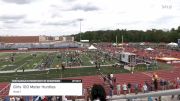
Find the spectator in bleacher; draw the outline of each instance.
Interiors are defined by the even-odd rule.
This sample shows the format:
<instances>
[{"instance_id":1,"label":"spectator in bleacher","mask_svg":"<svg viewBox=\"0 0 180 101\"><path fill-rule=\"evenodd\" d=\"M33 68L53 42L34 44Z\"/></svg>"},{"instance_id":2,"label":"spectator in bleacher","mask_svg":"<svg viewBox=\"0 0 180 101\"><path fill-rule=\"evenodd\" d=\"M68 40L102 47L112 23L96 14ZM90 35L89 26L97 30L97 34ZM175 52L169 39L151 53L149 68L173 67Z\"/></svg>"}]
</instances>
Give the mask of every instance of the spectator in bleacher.
<instances>
[{"instance_id":1,"label":"spectator in bleacher","mask_svg":"<svg viewBox=\"0 0 180 101\"><path fill-rule=\"evenodd\" d=\"M134 85L135 94L138 94L138 84L136 82Z\"/></svg>"},{"instance_id":2,"label":"spectator in bleacher","mask_svg":"<svg viewBox=\"0 0 180 101\"><path fill-rule=\"evenodd\" d=\"M109 73L107 76L108 80L111 80L111 77Z\"/></svg>"},{"instance_id":3,"label":"spectator in bleacher","mask_svg":"<svg viewBox=\"0 0 180 101\"><path fill-rule=\"evenodd\" d=\"M67 101L67 100L66 96L62 96L62 101Z\"/></svg>"},{"instance_id":4,"label":"spectator in bleacher","mask_svg":"<svg viewBox=\"0 0 180 101\"><path fill-rule=\"evenodd\" d=\"M148 101L153 101L152 97L150 96L148 96Z\"/></svg>"},{"instance_id":5,"label":"spectator in bleacher","mask_svg":"<svg viewBox=\"0 0 180 101\"><path fill-rule=\"evenodd\" d=\"M153 76L152 81L153 79L154 90L157 91L158 89L158 75L154 73Z\"/></svg>"},{"instance_id":6,"label":"spectator in bleacher","mask_svg":"<svg viewBox=\"0 0 180 101\"><path fill-rule=\"evenodd\" d=\"M131 93L131 83L129 83L127 84L128 92L129 93Z\"/></svg>"},{"instance_id":7,"label":"spectator in bleacher","mask_svg":"<svg viewBox=\"0 0 180 101\"><path fill-rule=\"evenodd\" d=\"M140 82L138 85L138 91L141 92L143 91L143 86Z\"/></svg>"},{"instance_id":8,"label":"spectator in bleacher","mask_svg":"<svg viewBox=\"0 0 180 101\"><path fill-rule=\"evenodd\" d=\"M20 99L20 101L26 101L25 97L23 96L21 96Z\"/></svg>"},{"instance_id":9,"label":"spectator in bleacher","mask_svg":"<svg viewBox=\"0 0 180 101\"><path fill-rule=\"evenodd\" d=\"M122 86L123 88L123 92L125 96L127 92L127 86L125 82Z\"/></svg>"},{"instance_id":10,"label":"spectator in bleacher","mask_svg":"<svg viewBox=\"0 0 180 101\"><path fill-rule=\"evenodd\" d=\"M179 77L177 77L177 81L176 79L178 85L180 85L180 81Z\"/></svg>"},{"instance_id":11,"label":"spectator in bleacher","mask_svg":"<svg viewBox=\"0 0 180 101\"><path fill-rule=\"evenodd\" d=\"M56 101L56 97L54 96L52 96L51 101Z\"/></svg>"},{"instance_id":12,"label":"spectator in bleacher","mask_svg":"<svg viewBox=\"0 0 180 101\"><path fill-rule=\"evenodd\" d=\"M104 84L105 86L107 79L107 77L105 76L103 76Z\"/></svg>"},{"instance_id":13,"label":"spectator in bleacher","mask_svg":"<svg viewBox=\"0 0 180 101\"><path fill-rule=\"evenodd\" d=\"M108 78L109 80L113 80L113 74L111 72L109 75L108 73Z\"/></svg>"},{"instance_id":14,"label":"spectator in bleacher","mask_svg":"<svg viewBox=\"0 0 180 101\"><path fill-rule=\"evenodd\" d=\"M180 94L177 95L177 100L180 100Z\"/></svg>"},{"instance_id":15,"label":"spectator in bleacher","mask_svg":"<svg viewBox=\"0 0 180 101\"><path fill-rule=\"evenodd\" d=\"M105 90L103 86L98 84L94 84L91 91L91 100L94 101L106 101L106 94Z\"/></svg>"},{"instance_id":16,"label":"spectator in bleacher","mask_svg":"<svg viewBox=\"0 0 180 101\"><path fill-rule=\"evenodd\" d=\"M158 98L155 98L155 101L158 101Z\"/></svg>"},{"instance_id":17,"label":"spectator in bleacher","mask_svg":"<svg viewBox=\"0 0 180 101\"><path fill-rule=\"evenodd\" d=\"M146 83L144 83L143 87L143 91L145 94L148 90Z\"/></svg>"},{"instance_id":18,"label":"spectator in bleacher","mask_svg":"<svg viewBox=\"0 0 180 101\"><path fill-rule=\"evenodd\" d=\"M113 81L111 80L109 80L109 85L113 85Z\"/></svg>"},{"instance_id":19,"label":"spectator in bleacher","mask_svg":"<svg viewBox=\"0 0 180 101\"><path fill-rule=\"evenodd\" d=\"M42 101L48 101L47 97L45 95L42 99ZM55 98L57 99L57 97ZM57 100L57 101L58 101L59 100Z\"/></svg>"},{"instance_id":20,"label":"spectator in bleacher","mask_svg":"<svg viewBox=\"0 0 180 101\"><path fill-rule=\"evenodd\" d=\"M87 92L86 101L89 101L91 97L91 88L87 88Z\"/></svg>"},{"instance_id":21,"label":"spectator in bleacher","mask_svg":"<svg viewBox=\"0 0 180 101\"><path fill-rule=\"evenodd\" d=\"M176 85L177 86L175 81L173 81L172 84L172 89L176 89Z\"/></svg>"},{"instance_id":22,"label":"spectator in bleacher","mask_svg":"<svg viewBox=\"0 0 180 101\"><path fill-rule=\"evenodd\" d=\"M10 101L15 101L15 99L13 95L11 98L10 96Z\"/></svg>"},{"instance_id":23,"label":"spectator in bleacher","mask_svg":"<svg viewBox=\"0 0 180 101\"><path fill-rule=\"evenodd\" d=\"M47 96L48 101L51 101L52 97L53 96Z\"/></svg>"},{"instance_id":24,"label":"spectator in bleacher","mask_svg":"<svg viewBox=\"0 0 180 101\"><path fill-rule=\"evenodd\" d=\"M162 91L163 89L163 80L161 78L159 82L161 89Z\"/></svg>"},{"instance_id":25,"label":"spectator in bleacher","mask_svg":"<svg viewBox=\"0 0 180 101\"><path fill-rule=\"evenodd\" d=\"M160 95L158 98L158 101L161 101L162 99L162 97Z\"/></svg>"},{"instance_id":26,"label":"spectator in bleacher","mask_svg":"<svg viewBox=\"0 0 180 101\"><path fill-rule=\"evenodd\" d=\"M109 95L112 99L113 94L113 90L110 86L109 93Z\"/></svg>"},{"instance_id":27,"label":"spectator in bleacher","mask_svg":"<svg viewBox=\"0 0 180 101\"><path fill-rule=\"evenodd\" d=\"M110 89L112 93L113 96L114 92L113 94L114 91L114 85L112 84L110 84ZM111 81L112 81L112 80L111 79Z\"/></svg>"},{"instance_id":28,"label":"spectator in bleacher","mask_svg":"<svg viewBox=\"0 0 180 101\"><path fill-rule=\"evenodd\" d=\"M117 95L120 95L121 93L121 85L119 83L116 85L117 91Z\"/></svg>"},{"instance_id":29,"label":"spectator in bleacher","mask_svg":"<svg viewBox=\"0 0 180 101\"><path fill-rule=\"evenodd\" d=\"M165 80L163 79L160 80L160 85L163 91L164 89L165 91Z\"/></svg>"},{"instance_id":30,"label":"spectator in bleacher","mask_svg":"<svg viewBox=\"0 0 180 101\"><path fill-rule=\"evenodd\" d=\"M83 95L86 100L86 96L87 92L85 88L83 88Z\"/></svg>"},{"instance_id":31,"label":"spectator in bleacher","mask_svg":"<svg viewBox=\"0 0 180 101\"><path fill-rule=\"evenodd\" d=\"M165 91L168 87L168 81L166 79L164 82L164 89Z\"/></svg>"},{"instance_id":32,"label":"spectator in bleacher","mask_svg":"<svg viewBox=\"0 0 180 101\"><path fill-rule=\"evenodd\" d=\"M62 101L62 96L56 96L56 100L58 101ZM49 100L48 99L48 101L49 101ZM50 99L50 101L51 101L51 100Z\"/></svg>"},{"instance_id":33,"label":"spectator in bleacher","mask_svg":"<svg viewBox=\"0 0 180 101\"><path fill-rule=\"evenodd\" d=\"M15 99L16 101L20 101L20 97L15 97Z\"/></svg>"},{"instance_id":34,"label":"spectator in bleacher","mask_svg":"<svg viewBox=\"0 0 180 101\"><path fill-rule=\"evenodd\" d=\"M150 85L146 80L145 83L147 87L147 92L151 91L150 90Z\"/></svg>"},{"instance_id":35,"label":"spectator in bleacher","mask_svg":"<svg viewBox=\"0 0 180 101\"><path fill-rule=\"evenodd\" d=\"M154 90L157 91L158 89L158 83L157 79L154 79L153 83L154 85Z\"/></svg>"}]
</instances>

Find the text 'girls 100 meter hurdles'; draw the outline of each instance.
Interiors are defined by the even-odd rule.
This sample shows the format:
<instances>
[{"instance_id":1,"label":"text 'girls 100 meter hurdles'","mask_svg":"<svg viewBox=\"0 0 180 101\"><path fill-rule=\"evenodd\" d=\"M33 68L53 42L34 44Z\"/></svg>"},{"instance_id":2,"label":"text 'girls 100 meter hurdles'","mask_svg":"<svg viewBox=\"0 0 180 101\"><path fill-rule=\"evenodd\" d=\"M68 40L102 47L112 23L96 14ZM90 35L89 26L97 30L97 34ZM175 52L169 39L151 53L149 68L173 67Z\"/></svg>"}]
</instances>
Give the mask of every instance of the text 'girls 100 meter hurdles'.
<instances>
[{"instance_id":1,"label":"text 'girls 100 meter hurdles'","mask_svg":"<svg viewBox=\"0 0 180 101\"><path fill-rule=\"evenodd\" d=\"M64 80L12 80L10 87L9 95L12 96L33 96L40 95L45 96L43 95L49 96L47 95L52 96L68 95L71 96L82 96L82 88L83 90L82 84L82 80L68 80L62 79Z\"/></svg>"}]
</instances>

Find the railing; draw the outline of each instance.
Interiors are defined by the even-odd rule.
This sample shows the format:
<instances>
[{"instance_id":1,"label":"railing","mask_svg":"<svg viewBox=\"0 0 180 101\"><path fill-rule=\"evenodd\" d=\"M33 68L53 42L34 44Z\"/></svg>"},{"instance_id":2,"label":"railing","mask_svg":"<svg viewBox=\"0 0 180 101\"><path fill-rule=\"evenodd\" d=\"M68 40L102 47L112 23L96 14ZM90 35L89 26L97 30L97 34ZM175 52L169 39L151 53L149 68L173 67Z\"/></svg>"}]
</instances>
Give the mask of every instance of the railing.
<instances>
[{"instance_id":1,"label":"railing","mask_svg":"<svg viewBox=\"0 0 180 101\"><path fill-rule=\"evenodd\" d=\"M153 97L165 96L172 95L180 95L180 88L178 89L173 89L169 90L159 91L155 92L155 91L147 93L138 94L134 95L133 94L129 95L116 96L111 98L106 99L109 101L111 101L121 99L129 99L130 100L138 98Z\"/></svg>"}]
</instances>

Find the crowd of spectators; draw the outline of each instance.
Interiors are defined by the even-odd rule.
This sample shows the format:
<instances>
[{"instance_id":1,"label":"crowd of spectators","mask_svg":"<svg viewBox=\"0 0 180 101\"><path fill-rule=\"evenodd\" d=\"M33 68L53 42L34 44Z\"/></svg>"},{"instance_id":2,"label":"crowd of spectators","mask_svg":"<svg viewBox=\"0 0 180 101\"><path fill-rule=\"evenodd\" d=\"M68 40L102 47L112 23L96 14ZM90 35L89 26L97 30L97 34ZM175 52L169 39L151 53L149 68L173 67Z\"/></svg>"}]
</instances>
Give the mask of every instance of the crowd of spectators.
<instances>
[{"instance_id":1,"label":"crowd of spectators","mask_svg":"<svg viewBox=\"0 0 180 101\"><path fill-rule=\"evenodd\" d=\"M123 94L123 95L135 93L135 94L142 93L147 93L153 91L166 90L171 89L175 89L180 88L180 81L179 77L173 80L168 80L161 78L159 78L157 74L154 74L152 78L152 81L145 81L142 83L136 82L138 83L132 82L117 83L116 77L113 76L113 74L109 74L106 76L107 75L103 75L103 78L104 82L102 85L98 84L93 85L92 87L84 88L83 92L84 98L87 100L85 101L94 100L106 101L106 96L110 96L111 97L114 95L119 95ZM173 50L165 49L166 48L158 49L160 48L156 49L155 47L154 51L149 52L144 50L143 48L135 47L130 47L126 46L125 50L131 52L132 52L138 55L144 59L153 59L156 57L171 56L176 57L180 57L177 51ZM88 56L92 58L92 60L107 60L112 54L112 56L117 52L122 50L116 47L112 47L111 45L106 45L108 46L99 46L100 49L103 50L104 54L100 52L100 53L93 54L90 56ZM65 53L64 56L66 56L71 61L67 64L71 65L75 65L76 62L80 64L78 65L82 64L81 60L79 59L81 54L86 54L84 53L74 52L72 53ZM43 101L47 101L51 100L56 101L61 101L62 99L66 99L66 97L54 97L50 96L52 97L38 97ZM23 101L24 99L20 97L10 97L11 101ZM101 54L103 54L105 58L106 59L100 59L102 58L98 56ZM113 53L111 54L105 55L107 54L105 53ZM108 89L104 89L107 87L108 87ZM180 94L178 97L180 98Z\"/></svg>"}]
</instances>

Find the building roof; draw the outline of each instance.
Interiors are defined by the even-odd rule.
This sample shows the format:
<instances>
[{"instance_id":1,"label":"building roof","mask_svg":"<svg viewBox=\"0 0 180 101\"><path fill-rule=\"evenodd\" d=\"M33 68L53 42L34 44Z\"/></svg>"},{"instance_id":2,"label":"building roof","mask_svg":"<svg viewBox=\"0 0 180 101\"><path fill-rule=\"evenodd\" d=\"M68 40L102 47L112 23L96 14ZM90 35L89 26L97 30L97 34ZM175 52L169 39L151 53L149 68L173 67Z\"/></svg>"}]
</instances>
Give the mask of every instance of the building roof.
<instances>
[{"instance_id":1,"label":"building roof","mask_svg":"<svg viewBox=\"0 0 180 101\"><path fill-rule=\"evenodd\" d=\"M35 43L39 42L39 36L0 36L0 42L5 43Z\"/></svg>"}]
</instances>

